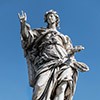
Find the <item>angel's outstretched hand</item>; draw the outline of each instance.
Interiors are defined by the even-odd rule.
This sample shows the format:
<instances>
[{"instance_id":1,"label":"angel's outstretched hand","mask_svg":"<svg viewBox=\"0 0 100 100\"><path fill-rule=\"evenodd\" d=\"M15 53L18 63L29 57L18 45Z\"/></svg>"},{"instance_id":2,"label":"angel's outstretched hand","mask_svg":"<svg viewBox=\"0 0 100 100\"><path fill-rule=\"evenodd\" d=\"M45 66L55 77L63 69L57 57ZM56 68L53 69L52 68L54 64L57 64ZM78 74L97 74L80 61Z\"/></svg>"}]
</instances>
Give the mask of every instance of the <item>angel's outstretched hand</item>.
<instances>
[{"instance_id":1,"label":"angel's outstretched hand","mask_svg":"<svg viewBox=\"0 0 100 100\"><path fill-rule=\"evenodd\" d=\"M20 15L20 13L18 13L18 17L20 20L20 22L26 22L27 18L27 17L26 13L22 11Z\"/></svg>"}]
</instances>

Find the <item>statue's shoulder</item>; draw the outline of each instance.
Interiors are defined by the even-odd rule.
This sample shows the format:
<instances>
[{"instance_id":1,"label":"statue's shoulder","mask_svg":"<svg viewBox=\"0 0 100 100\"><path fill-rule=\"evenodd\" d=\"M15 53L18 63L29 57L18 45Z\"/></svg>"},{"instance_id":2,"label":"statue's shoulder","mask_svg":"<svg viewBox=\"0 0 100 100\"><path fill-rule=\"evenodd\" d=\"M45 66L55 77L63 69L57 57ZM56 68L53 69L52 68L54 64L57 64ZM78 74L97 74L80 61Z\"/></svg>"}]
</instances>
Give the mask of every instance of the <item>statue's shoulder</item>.
<instances>
[{"instance_id":1,"label":"statue's shoulder","mask_svg":"<svg viewBox=\"0 0 100 100\"><path fill-rule=\"evenodd\" d=\"M45 32L47 29L48 28L41 27L40 28L32 29L32 31L37 31L39 33Z\"/></svg>"},{"instance_id":2,"label":"statue's shoulder","mask_svg":"<svg viewBox=\"0 0 100 100\"><path fill-rule=\"evenodd\" d=\"M67 35L65 35L65 36L67 43L72 43L72 42L69 36Z\"/></svg>"},{"instance_id":3,"label":"statue's shoulder","mask_svg":"<svg viewBox=\"0 0 100 100\"><path fill-rule=\"evenodd\" d=\"M41 27L42 28L38 28L32 29L33 33L34 33L38 36L39 36L43 34L47 31L47 28Z\"/></svg>"},{"instance_id":4,"label":"statue's shoulder","mask_svg":"<svg viewBox=\"0 0 100 100\"><path fill-rule=\"evenodd\" d=\"M71 40L69 36L67 35L65 35L60 32L60 35L63 40L63 41L66 45L68 42L71 42Z\"/></svg>"},{"instance_id":5,"label":"statue's shoulder","mask_svg":"<svg viewBox=\"0 0 100 100\"><path fill-rule=\"evenodd\" d=\"M70 37L67 35L65 35L66 39L69 40L70 40Z\"/></svg>"}]
</instances>

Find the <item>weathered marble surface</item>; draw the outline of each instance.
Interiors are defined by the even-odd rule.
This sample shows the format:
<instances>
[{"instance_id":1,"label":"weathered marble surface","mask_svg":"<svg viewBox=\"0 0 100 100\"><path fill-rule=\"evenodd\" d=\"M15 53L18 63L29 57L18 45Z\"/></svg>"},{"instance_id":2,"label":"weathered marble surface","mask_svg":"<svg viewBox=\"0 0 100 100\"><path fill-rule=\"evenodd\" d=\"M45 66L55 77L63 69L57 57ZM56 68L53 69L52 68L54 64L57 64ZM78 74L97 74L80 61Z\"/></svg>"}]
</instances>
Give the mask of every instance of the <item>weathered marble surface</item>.
<instances>
[{"instance_id":1,"label":"weathered marble surface","mask_svg":"<svg viewBox=\"0 0 100 100\"><path fill-rule=\"evenodd\" d=\"M27 15L22 10L22 15L18 14L20 20L21 28L21 37L22 49L23 47L25 57L27 61L28 66L29 82L31 87L34 88L34 92L33 95L32 100L72 100L75 90L77 80L78 76L78 71L85 72L89 70L88 66L85 64L76 60L74 56L75 53L80 51L84 49L84 47L80 45L81 46L73 46L70 39L67 35L64 35L57 30L58 27L59 29L59 22L60 20L58 15L56 11L51 10L47 12L46 12L44 16L44 19L46 23L47 21L47 26L48 27L44 28L31 29L30 25L26 22L27 20Z\"/></svg>"}]
</instances>

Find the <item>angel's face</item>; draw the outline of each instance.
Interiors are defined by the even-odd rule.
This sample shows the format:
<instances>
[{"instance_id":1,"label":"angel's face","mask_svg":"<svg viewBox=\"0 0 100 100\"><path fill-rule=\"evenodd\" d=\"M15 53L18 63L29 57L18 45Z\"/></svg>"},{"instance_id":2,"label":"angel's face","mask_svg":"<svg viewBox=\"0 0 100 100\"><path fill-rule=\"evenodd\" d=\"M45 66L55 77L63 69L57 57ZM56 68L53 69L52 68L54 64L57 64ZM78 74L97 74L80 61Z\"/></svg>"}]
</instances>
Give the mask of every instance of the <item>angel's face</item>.
<instances>
[{"instance_id":1,"label":"angel's face","mask_svg":"<svg viewBox=\"0 0 100 100\"><path fill-rule=\"evenodd\" d=\"M48 24L52 24L56 22L57 20L54 14L48 14L47 16L47 20Z\"/></svg>"}]
</instances>

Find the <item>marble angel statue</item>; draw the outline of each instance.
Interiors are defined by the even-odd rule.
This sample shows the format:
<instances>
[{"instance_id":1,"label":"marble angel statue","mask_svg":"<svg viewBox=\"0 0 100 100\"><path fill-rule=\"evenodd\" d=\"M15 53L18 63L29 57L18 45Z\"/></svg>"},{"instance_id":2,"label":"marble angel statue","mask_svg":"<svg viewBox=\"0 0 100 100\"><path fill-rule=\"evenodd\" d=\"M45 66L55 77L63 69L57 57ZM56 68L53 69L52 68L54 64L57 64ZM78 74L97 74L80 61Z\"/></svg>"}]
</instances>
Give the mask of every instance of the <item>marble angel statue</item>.
<instances>
[{"instance_id":1,"label":"marble angel statue","mask_svg":"<svg viewBox=\"0 0 100 100\"><path fill-rule=\"evenodd\" d=\"M32 100L72 100L74 94L79 71L84 72L88 71L89 69L87 65L81 62L78 62L75 58L74 54L77 52L79 52L84 49L84 47L80 45L81 46L73 46L71 41L69 37L67 35L63 35L62 33L57 30L59 26L59 22L60 22L59 16L56 11L53 10L47 11L44 16L44 20L47 24L47 28L43 28L31 29L30 25L27 22L27 15L22 10L22 14L18 14L19 20L20 18L21 30L21 37L22 49L23 47L25 57L27 61L28 66L29 82L30 86L32 87L34 91L33 92Z\"/></svg>"}]
</instances>

